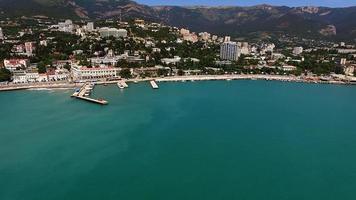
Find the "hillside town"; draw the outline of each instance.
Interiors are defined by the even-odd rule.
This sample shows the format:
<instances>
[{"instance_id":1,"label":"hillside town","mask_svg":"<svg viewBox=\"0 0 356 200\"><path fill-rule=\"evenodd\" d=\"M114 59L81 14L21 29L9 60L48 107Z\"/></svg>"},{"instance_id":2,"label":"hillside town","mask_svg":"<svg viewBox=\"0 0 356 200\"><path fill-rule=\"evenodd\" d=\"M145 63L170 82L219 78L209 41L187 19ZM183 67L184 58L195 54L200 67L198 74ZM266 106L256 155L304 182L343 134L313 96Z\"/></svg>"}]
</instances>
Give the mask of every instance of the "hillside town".
<instances>
[{"instance_id":1,"label":"hillside town","mask_svg":"<svg viewBox=\"0 0 356 200\"><path fill-rule=\"evenodd\" d=\"M279 38L265 38L258 41L245 38L232 38L228 36L215 35L207 32L195 33L183 27L172 27L139 19L124 22L120 20L79 21L65 20L61 21L40 17L27 18L23 17L15 20L0 21L0 81L3 86L21 84L66 82L71 83L82 83L90 81L107 81L125 79L138 79L164 77L226 75L273 75L295 77L307 81L316 82L351 83L356 82L354 70L356 66L356 48L354 44L299 38L286 35Z\"/></svg>"}]
</instances>

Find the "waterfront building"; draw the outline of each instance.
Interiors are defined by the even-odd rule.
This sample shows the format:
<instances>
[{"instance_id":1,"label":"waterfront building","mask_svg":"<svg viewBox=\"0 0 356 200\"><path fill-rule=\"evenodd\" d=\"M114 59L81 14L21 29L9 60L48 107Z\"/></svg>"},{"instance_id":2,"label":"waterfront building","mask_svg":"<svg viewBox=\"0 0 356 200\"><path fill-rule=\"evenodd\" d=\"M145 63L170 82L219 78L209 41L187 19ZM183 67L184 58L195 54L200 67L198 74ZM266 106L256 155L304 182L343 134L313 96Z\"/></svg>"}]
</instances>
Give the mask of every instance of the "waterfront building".
<instances>
[{"instance_id":1,"label":"waterfront building","mask_svg":"<svg viewBox=\"0 0 356 200\"><path fill-rule=\"evenodd\" d=\"M47 81L59 81L68 80L68 79L70 76L70 74L68 70L66 69L49 69L46 74L47 76ZM40 75L41 77L41 74Z\"/></svg>"},{"instance_id":2,"label":"waterfront building","mask_svg":"<svg viewBox=\"0 0 356 200\"><path fill-rule=\"evenodd\" d=\"M344 71L345 75L350 76L354 76L355 69L355 65L348 65L350 66L346 66L344 67Z\"/></svg>"},{"instance_id":3,"label":"waterfront building","mask_svg":"<svg viewBox=\"0 0 356 200\"><path fill-rule=\"evenodd\" d=\"M114 28L102 27L104 28L100 28L99 31L101 37L108 37L112 36L117 38L120 37L127 37L127 30L123 29L118 29Z\"/></svg>"},{"instance_id":4,"label":"waterfront building","mask_svg":"<svg viewBox=\"0 0 356 200\"><path fill-rule=\"evenodd\" d=\"M106 66L92 67L80 66L76 64L73 64L71 70L73 79L78 82L92 80L112 79L118 78L118 73L119 69L114 67Z\"/></svg>"},{"instance_id":5,"label":"waterfront building","mask_svg":"<svg viewBox=\"0 0 356 200\"><path fill-rule=\"evenodd\" d=\"M14 71L17 69L26 69L29 65L29 60L27 59L5 59L4 62L4 67L9 70L13 72Z\"/></svg>"},{"instance_id":6,"label":"waterfront building","mask_svg":"<svg viewBox=\"0 0 356 200\"><path fill-rule=\"evenodd\" d=\"M220 49L220 58L223 60L237 61L241 54L241 50L236 42L225 42L221 44Z\"/></svg>"},{"instance_id":7,"label":"waterfront building","mask_svg":"<svg viewBox=\"0 0 356 200\"><path fill-rule=\"evenodd\" d=\"M303 53L303 47L294 47L293 52L294 55L301 55L299 54Z\"/></svg>"},{"instance_id":8,"label":"waterfront building","mask_svg":"<svg viewBox=\"0 0 356 200\"><path fill-rule=\"evenodd\" d=\"M13 82L16 83L26 83L39 82L40 78L40 76L38 72L34 70L17 70L13 72Z\"/></svg>"}]
</instances>

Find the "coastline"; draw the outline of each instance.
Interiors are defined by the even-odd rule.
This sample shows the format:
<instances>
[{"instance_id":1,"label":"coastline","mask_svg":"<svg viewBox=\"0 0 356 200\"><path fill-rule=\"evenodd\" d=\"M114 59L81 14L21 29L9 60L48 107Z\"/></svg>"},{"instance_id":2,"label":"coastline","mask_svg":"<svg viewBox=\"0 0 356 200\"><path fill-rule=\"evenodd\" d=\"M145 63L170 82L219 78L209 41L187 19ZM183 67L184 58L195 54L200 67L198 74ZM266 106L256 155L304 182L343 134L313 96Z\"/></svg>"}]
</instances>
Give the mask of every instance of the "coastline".
<instances>
[{"instance_id":1,"label":"coastline","mask_svg":"<svg viewBox=\"0 0 356 200\"><path fill-rule=\"evenodd\" d=\"M47 83L40 83L22 84L14 84L4 85L0 85L0 92L2 91L6 91L25 90L46 89L74 89L83 85L83 83L75 83L63 82L59 83L49 82Z\"/></svg>"},{"instance_id":2,"label":"coastline","mask_svg":"<svg viewBox=\"0 0 356 200\"><path fill-rule=\"evenodd\" d=\"M174 82L197 81L205 81L224 80L228 81L233 80L264 80L271 81L294 82L306 83L319 84L329 84L352 85L356 85L356 82L350 82L331 80L321 80L320 77L313 77L316 79L312 79L305 77L288 76L274 75L195 75L193 76L175 76L155 78L131 79L124 79L124 81L129 83L136 82L145 82L149 81L154 80L158 82ZM84 83L79 83L61 82L59 83L50 82L46 83L38 83L20 84L16 84L0 85L0 91L28 90L39 89L74 89L83 86ZM120 81L96 81L95 84L115 84Z\"/></svg>"}]
</instances>

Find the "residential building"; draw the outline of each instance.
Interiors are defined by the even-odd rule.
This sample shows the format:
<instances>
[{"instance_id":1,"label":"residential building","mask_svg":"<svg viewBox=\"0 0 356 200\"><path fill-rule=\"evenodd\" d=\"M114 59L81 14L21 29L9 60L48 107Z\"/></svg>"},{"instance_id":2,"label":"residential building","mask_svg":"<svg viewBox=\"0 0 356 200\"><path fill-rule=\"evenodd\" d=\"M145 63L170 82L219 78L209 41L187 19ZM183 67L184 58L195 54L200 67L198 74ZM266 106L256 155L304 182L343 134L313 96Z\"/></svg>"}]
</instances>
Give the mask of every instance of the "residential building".
<instances>
[{"instance_id":1,"label":"residential building","mask_svg":"<svg viewBox=\"0 0 356 200\"><path fill-rule=\"evenodd\" d=\"M4 67L9 70L11 71L15 71L17 69L26 69L29 65L29 60L27 59L5 59L4 62Z\"/></svg>"},{"instance_id":2,"label":"residential building","mask_svg":"<svg viewBox=\"0 0 356 200\"><path fill-rule=\"evenodd\" d=\"M33 42L26 42L25 45L25 49L26 55L30 57L31 56L32 56L35 49L34 44Z\"/></svg>"},{"instance_id":3,"label":"residential building","mask_svg":"<svg viewBox=\"0 0 356 200\"><path fill-rule=\"evenodd\" d=\"M345 58L341 58L340 61L341 66L342 65L346 65L347 59Z\"/></svg>"},{"instance_id":4,"label":"residential building","mask_svg":"<svg viewBox=\"0 0 356 200\"><path fill-rule=\"evenodd\" d=\"M112 37L110 36L118 38L119 37L127 37L127 30L123 29L118 29L114 28L102 27L104 28L100 28L99 31L101 37Z\"/></svg>"},{"instance_id":5,"label":"residential building","mask_svg":"<svg viewBox=\"0 0 356 200\"><path fill-rule=\"evenodd\" d=\"M303 47L294 47L293 52L294 55L301 55L299 54L303 53Z\"/></svg>"},{"instance_id":6,"label":"residential building","mask_svg":"<svg viewBox=\"0 0 356 200\"><path fill-rule=\"evenodd\" d=\"M236 42L225 42L221 44L220 49L220 58L223 60L237 61L241 54L241 50Z\"/></svg>"},{"instance_id":7,"label":"residential building","mask_svg":"<svg viewBox=\"0 0 356 200\"><path fill-rule=\"evenodd\" d=\"M72 21L70 20L65 20L67 21L58 23L58 31L72 33L74 29L74 26Z\"/></svg>"},{"instance_id":8,"label":"residential building","mask_svg":"<svg viewBox=\"0 0 356 200\"><path fill-rule=\"evenodd\" d=\"M2 28L0 26L0 40L4 40L5 39Z\"/></svg>"},{"instance_id":9,"label":"residential building","mask_svg":"<svg viewBox=\"0 0 356 200\"><path fill-rule=\"evenodd\" d=\"M94 27L94 23L92 22L88 22L86 28L87 31L91 32L95 30Z\"/></svg>"},{"instance_id":10,"label":"residential building","mask_svg":"<svg viewBox=\"0 0 356 200\"><path fill-rule=\"evenodd\" d=\"M73 64L71 70L73 79L78 82L90 80L94 80L109 79L118 78L118 73L119 69L117 68L105 66L93 67L80 66L76 64Z\"/></svg>"},{"instance_id":11,"label":"residential building","mask_svg":"<svg viewBox=\"0 0 356 200\"><path fill-rule=\"evenodd\" d=\"M165 58L161 59L161 62L168 65L171 64L176 64L181 61L181 57L177 56L174 56L174 58Z\"/></svg>"}]
</instances>

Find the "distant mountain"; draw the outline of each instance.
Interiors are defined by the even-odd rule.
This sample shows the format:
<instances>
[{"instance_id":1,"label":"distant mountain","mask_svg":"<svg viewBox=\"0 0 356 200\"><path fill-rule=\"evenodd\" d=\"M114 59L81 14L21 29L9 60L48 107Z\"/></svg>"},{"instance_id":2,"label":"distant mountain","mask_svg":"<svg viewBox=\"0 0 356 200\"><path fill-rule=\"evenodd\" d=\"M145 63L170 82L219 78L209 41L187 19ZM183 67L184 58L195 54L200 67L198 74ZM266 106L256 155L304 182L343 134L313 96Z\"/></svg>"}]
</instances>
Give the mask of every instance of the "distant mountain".
<instances>
[{"instance_id":1,"label":"distant mountain","mask_svg":"<svg viewBox=\"0 0 356 200\"><path fill-rule=\"evenodd\" d=\"M228 34L234 36L244 36L256 33L275 33L279 32L292 34L307 37L319 37L323 38L353 40L356 38L356 7L340 8L314 7L293 7L279 6L261 5L249 7L192 7L164 6L152 7L140 4L130 0L0 0L0 8L1 16L43 15L51 17L68 18L90 18L94 19L117 18L122 17L123 19L134 18L143 18L147 20L165 23L169 25L188 28L194 31L206 31L218 34Z\"/></svg>"}]
</instances>

